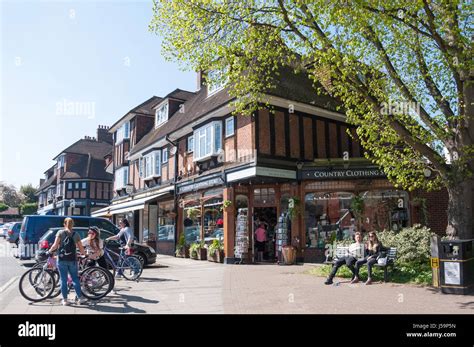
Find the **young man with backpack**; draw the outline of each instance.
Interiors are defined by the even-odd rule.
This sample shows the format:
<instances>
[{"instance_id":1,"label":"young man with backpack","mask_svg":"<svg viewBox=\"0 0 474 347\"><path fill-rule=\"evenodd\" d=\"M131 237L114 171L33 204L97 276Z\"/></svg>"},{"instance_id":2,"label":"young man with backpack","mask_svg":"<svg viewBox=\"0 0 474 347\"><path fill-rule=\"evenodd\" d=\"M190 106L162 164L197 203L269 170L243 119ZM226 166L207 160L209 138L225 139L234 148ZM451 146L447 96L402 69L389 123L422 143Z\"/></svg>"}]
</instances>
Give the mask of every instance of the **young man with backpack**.
<instances>
[{"instance_id":1,"label":"young man with backpack","mask_svg":"<svg viewBox=\"0 0 474 347\"><path fill-rule=\"evenodd\" d=\"M68 291L67 284L68 274L70 275L73 283L76 294L76 303L83 304L85 300L82 295L78 272L76 248L79 248L80 254L85 255L85 251L81 241L80 235L73 230L74 223L71 217L64 220L64 225L65 229L58 232L56 236L55 241L49 251L49 254L58 250L58 266L61 282L62 303L64 306L69 305L67 298Z\"/></svg>"}]
</instances>

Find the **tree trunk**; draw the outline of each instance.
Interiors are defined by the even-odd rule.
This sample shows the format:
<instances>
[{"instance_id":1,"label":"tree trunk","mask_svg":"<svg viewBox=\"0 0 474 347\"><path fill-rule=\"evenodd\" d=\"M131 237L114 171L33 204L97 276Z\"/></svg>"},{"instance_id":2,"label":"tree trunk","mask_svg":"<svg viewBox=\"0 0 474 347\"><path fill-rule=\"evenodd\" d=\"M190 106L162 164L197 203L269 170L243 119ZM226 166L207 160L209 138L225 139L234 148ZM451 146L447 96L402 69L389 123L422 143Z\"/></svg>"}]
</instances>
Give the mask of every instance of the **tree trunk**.
<instances>
[{"instance_id":1,"label":"tree trunk","mask_svg":"<svg viewBox=\"0 0 474 347\"><path fill-rule=\"evenodd\" d=\"M446 232L450 238L463 239L470 239L474 238L474 215L473 211L474 203L474 179L468 179L455 186L447 187L449 199L448 202L448 224Z\"/></svg>"}]
</instances>

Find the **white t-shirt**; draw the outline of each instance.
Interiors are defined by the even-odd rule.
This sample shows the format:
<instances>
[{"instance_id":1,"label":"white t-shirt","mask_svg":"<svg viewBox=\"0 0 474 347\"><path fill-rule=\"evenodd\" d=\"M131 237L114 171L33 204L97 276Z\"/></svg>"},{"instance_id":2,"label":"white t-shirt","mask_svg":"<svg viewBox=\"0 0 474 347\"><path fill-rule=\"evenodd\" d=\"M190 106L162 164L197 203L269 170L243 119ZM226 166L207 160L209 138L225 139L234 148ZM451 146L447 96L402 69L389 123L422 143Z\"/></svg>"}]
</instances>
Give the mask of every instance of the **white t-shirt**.
<instances>
[{"instance_id":1,"label":"white t-shirt","mask_svg":"<svg viewBox=\"0 0 474 347\"><path fill-rule=\"evenodd\" d=\"M87 252L87 253L91 259L96 259L100 258L103 254L103 240L101 239L99 239L99 244L100 252L98 253L94 252L94 251L90 245L90 243L89 238L85 238L81 240L82 245L83 245Z\"/></svg>"},{"instance_id":2,"label":"white t-shirt","mask_svg":"<svg viewBox=\"0 0 474 347\"><path fill-rule=\"evenodd\" d=\"M349 247L349 255L355 257L356 259L360 259L364 258L365 252L365 245L362 243L352 243Z\"/></svg>"},{"instance_id":3,"label":"white t-shirt","mask_svg":"<svg viewBox=\"0 0 474 347\"><path fill-rule=\"evenodd\" d=\"M126 244L130 246L133 241L133 235L132 231L130 227L123 227L117 235L119 239L124 235L126 240Z\"/></svg>"}]
</instances>

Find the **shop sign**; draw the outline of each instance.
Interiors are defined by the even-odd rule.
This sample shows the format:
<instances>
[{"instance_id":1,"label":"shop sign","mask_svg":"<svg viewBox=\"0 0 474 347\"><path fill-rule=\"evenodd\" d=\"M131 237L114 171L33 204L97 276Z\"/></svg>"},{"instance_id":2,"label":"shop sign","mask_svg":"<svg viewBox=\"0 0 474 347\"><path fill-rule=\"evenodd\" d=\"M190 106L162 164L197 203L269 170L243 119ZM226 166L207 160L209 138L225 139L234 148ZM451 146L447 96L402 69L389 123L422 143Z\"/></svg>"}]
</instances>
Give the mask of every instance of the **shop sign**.
<instances>
[{"instance_id":1,"label":"shop sign","mask_svg":"<svg viewBox=\"0 0 474 347\"><path fill-rule=\"evenodd\" d=\"M294 171L281 169L264 167L257 167L257 171L256 172L257 176L264 176L281 178L292 179L296 179L296 172Z\"/></svg>"},{"instance_id":2,"label":"shop sign","mask_svg":"<svg viewBox=\"0 0 474 347\"><path fill-rule=\"evenodd\" d=\"M360 168L358 169L354 168L352 169L335 169L331 170L325 169L306 169L299 171L299 175L300 179L355 179L387 177L386 176L383 171L376 168Z\"/></svg>"},{"instance_id":3,"label":"shop sign","mask_svg":"<svg viewBox=\"0 0 474 347\"><path fill-rule=\"evenodd\" d=\"M217 177L213 178L210 178L210 179L197 182L179 187L178 186L178 190L179 194L195 191L209 188L214 186L221 185L224 183L222 177Z\"/></svg>"},{"instance_id":4,"label":"shop sign","mask_svg":"<svg viewBox=\"0 0 474 347\"><path fill-rule=\"evenodd\" d=\"M461 285L460 284L460 264L457 262L445 262L444 265L444 270L445 284Z\"/></svg>"}]
</instances>

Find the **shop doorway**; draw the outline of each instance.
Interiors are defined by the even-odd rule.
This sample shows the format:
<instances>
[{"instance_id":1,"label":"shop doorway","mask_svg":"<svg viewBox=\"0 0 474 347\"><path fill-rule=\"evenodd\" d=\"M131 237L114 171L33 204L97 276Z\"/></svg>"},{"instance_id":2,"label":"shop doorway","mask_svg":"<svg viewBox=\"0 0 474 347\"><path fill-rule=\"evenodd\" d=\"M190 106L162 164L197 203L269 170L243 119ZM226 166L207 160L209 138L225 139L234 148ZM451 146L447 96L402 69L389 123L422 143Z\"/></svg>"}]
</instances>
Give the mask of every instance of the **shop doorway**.
<instances>
[{"instance_id":1,"label":"shop doorway","mask_svg":"<svg viewBox=\"0 0 474 347\"><path fill-rule=\"evenodd\" d=\"M253 217L253 230L254 250L253 255L256 262L277 262L277 257L275 245L276 237L275 233L277 222L277 211L276 207L255 207ZM257 242L255 232L262 224L266 232L266 241L262 243ZM262 252L259 256L259 249Z\"/></svg>"}]
</instances>

